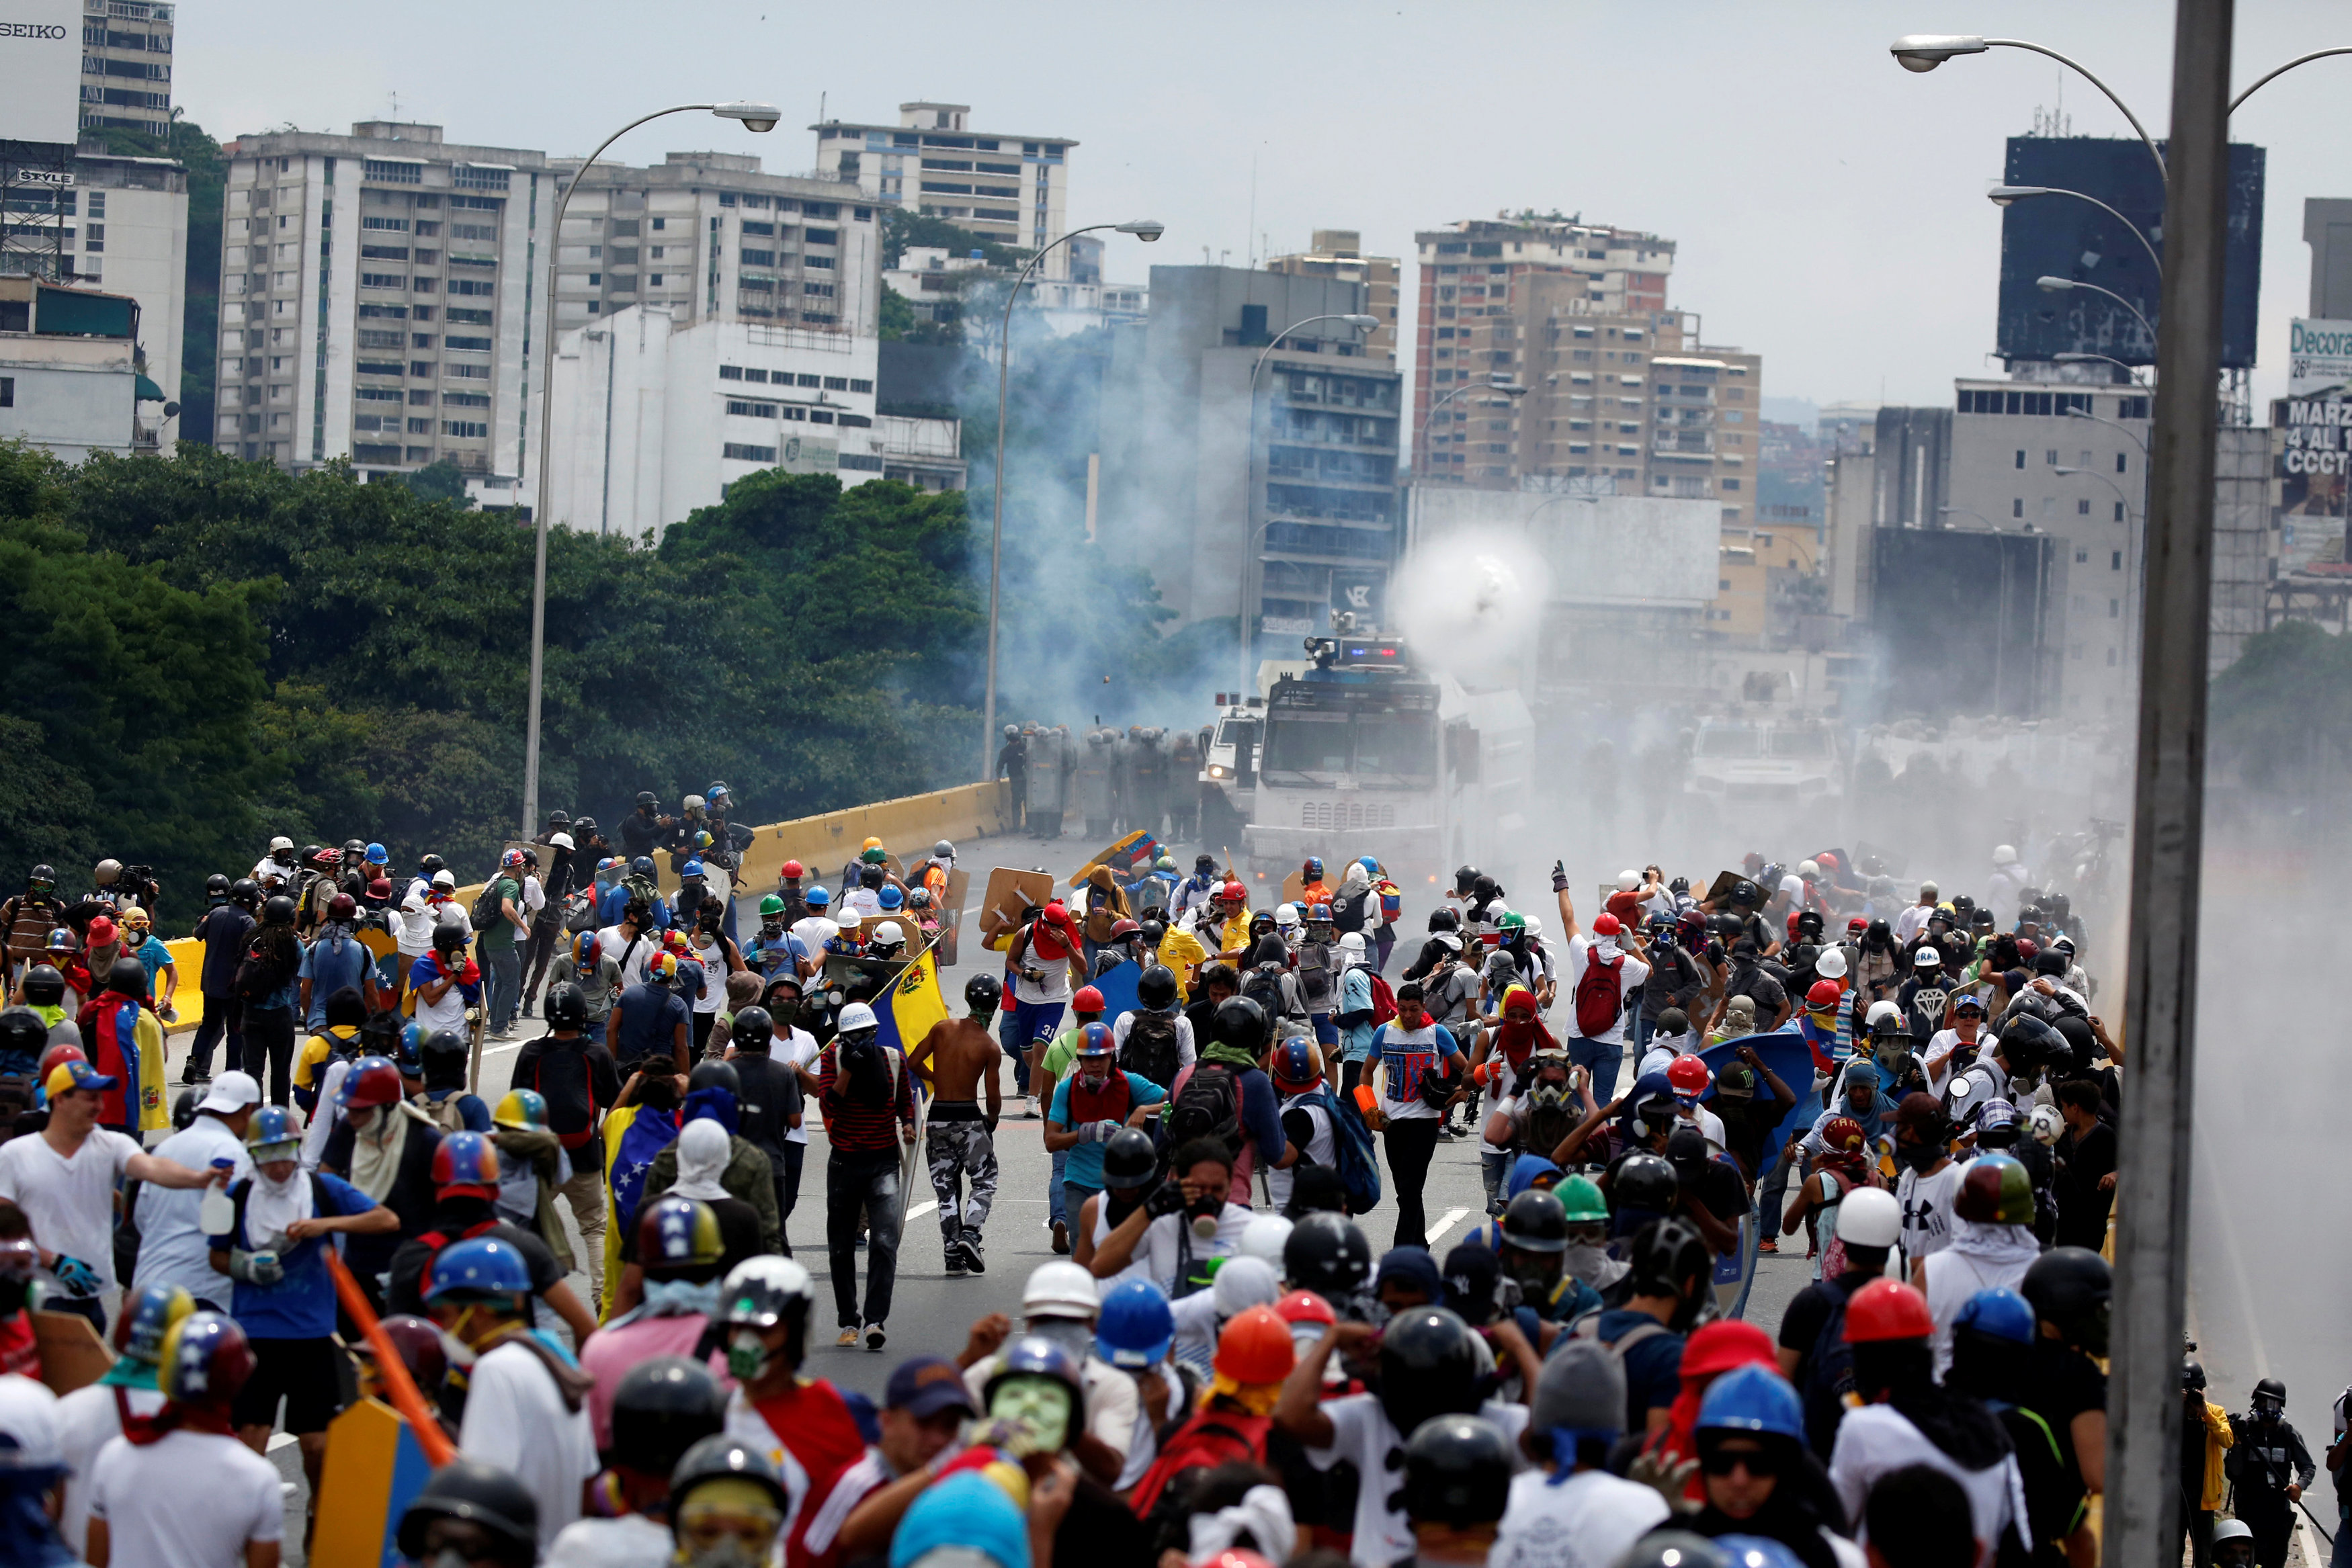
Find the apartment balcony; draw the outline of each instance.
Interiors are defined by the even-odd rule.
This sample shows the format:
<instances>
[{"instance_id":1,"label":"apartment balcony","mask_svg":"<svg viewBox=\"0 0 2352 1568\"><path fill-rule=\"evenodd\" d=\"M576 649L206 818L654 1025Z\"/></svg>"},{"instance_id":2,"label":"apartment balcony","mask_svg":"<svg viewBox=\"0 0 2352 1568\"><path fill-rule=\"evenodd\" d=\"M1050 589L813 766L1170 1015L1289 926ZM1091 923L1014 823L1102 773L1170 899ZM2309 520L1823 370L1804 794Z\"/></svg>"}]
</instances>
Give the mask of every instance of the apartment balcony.
<instances>
[{"instance_id":1,"label":"apartment balcony","mask_svg":"<svg viewBox=\"0 0 2352 1568\"><path fill-rule=\"evenodd\" d=\"M1714 435L1711 431L1676 430L1659 429L1654 434L1651 450L1661 455L1681 455L1711 456L1716 450Z\"/></svg>"}]
</instances>

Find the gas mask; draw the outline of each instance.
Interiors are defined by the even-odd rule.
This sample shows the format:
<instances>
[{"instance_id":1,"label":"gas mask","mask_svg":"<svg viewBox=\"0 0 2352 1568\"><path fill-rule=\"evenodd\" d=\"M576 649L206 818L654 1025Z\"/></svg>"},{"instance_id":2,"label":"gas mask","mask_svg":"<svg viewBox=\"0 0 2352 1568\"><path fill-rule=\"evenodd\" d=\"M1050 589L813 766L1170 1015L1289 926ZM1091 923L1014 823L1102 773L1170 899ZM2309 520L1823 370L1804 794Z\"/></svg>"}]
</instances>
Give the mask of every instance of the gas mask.
<instances>
[{"instance_id":1,"label":"gas mask","mask_svg":"<svg viewBox=\"0 0 2352 1568\"><path fill-rule=\"evenodd\" d=\"M1522 1300L1536 1302L1545 1302L1559 1281L1564 1255L1534 1253L1507 1247L1501 1260L1505 1280L1516 1285Z\"/></svg>"},{"instance_id":2,"label":"gas mask","mask_svg":"<svg viewBox=\"0 0 2352 1568\"><path fill-rule=\"evenodd\" d=\"M783 1519L764 1490L750 1479L719 1477L694 1486L677 1512L675 1530L678 1548L673 1561L688 1568L761 1568L771 1561Z\"/></svg>"},{"instance_id":3,"label":"gas mask","mask_svg":"<svg viewBox=\"0 0 2352 1568\"><path fill-rule=\"evenodd\" d=\"M739 1384L748 1385L756 1382L769 1370L776 1354L768 1347L759 1331L747 1327L735 1329L728 1341L727 1362L729 1375Z\"/></svg>"},{"instance_id":4,"label":"gas mask","mask_svg":"<svg viewBox=\"0 0 2352 1568\"><path fill-rule=\"evenodd\" d=\"M1549 1109L1555 1109L1569 1103L1571 1092L1570 1084L1564 1079L1559 1079L1547 1074L1538 1078L1528 1093L1534 1106Z\"/></svg>"},{"instance_id":5,"label":"gas mask","mask_svg":"<svg viewBox=\"0 0 2352 1568\"><path fill-rule=\"evenodd\" d=\"M1670 1097L1658 1097L1645 1103L1636 1110L1636 1120L1643 1137L1653 1139L1667 1136L1673 1130L1679 1119L1675 1103Z\"/></svg>"},{"instance_id":6,"label":"gas mask","mask_svg":"<svg viewBox=\"0 0 2352 1568\"><path fill-rule=\"evenodd\" d=\"M1052 1378L1019 1375L999 1383L991 1399L988 1413L992 1419L1014 1424L1017 1435L1007 1447L1016 1457L1059 1452L1067 1442L1073 1404L1069 1389Z\"/></svg>"},{"instance_id":7,"label":"gas mask","mask_svg":"<svg viewBox=\"0 0 2352 1568\"><path fill-rule=\"evenodd\" d=\"M782 941L783 934L783 926L781 920L771 922L763 922L760 929L760 936L763 942L772 944Z\"/></svg>"},{"instance_id":8,"label":"gas mask","mask_svg":"<svg viewBox=\"0 0 2352 1568\"><path fill-rule=\"evenodd\" d=\"M1186 1207L1188 1221L1193 1239L1202 1243L1213 1242L1220 1226L1223 1203L1221 1195L1209 1193L1187 1201Z\"/></svg>"}]
</instances>

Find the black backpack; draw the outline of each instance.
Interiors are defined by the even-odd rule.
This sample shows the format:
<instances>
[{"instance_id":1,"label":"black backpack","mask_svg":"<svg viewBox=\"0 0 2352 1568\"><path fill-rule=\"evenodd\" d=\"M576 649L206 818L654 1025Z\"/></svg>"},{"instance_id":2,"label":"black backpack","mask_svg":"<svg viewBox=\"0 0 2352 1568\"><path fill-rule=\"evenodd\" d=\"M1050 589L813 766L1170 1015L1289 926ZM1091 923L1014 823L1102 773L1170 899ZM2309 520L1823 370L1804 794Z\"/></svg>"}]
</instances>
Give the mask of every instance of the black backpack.
<instances>
[{"instance_id":1,"label":"black backpack","mask_svg":"<svg viewBox=\"0 0 2352 1568\"><path fill-rule=\"evenodd\" d=\"M1809 1352L1801 1390L1807 1438L1815 1454L1825 1459L1832 1450L1844 1409L1843 1396L1854 1386L1853 1351L1842 1333L1853 1289L1830 1280L1821 1281L1836 1298Z\"/></svg>"},{"instance_id":2,"label":"black backpack","mask_svg":"<svg viewBox=\"0 0 2352 1568\"><path fill-rule=\"evenodd\" d=\"M477 936L493 929L504 920L503 908L504 899L499 890L507 879L502 873L494 873L475 898L470 914L472 924Z\"/></svg>"},{"instance_id":3,"label":"black backpack","mask_svg":"<svg viewBox=\"0 0 2352 1568\"><path fill-rule=\"evenodd\" d=\"M1250 971L1243 986L1242 996L1260 1005L1270 1030L1275 1020L1286 1015L1286 1004L1281 971L1267 966L1259 966Z\"/></svg>"},{"instance_id":4,"label":"black backpack","mask_svg":"<svg viewBox=\"0 0 2352 1568\"><path fill-rule=\"evenodd\" d=\"M1177 1147L1195 1138L1211 1137L1223 1144L1229 1155L1238 1155L1243 1141L1241 1118L1242 1091L1237 1071L1228 1064L1204 1061L1198 1063L1182 1090L1176 1096L1170 1120L1170 1138Z\"/></svg>"},{"instance_id":5,"label":"black backpack","mask_svg":"<svg viewBox=\"0 0 2352 1568\"><path fill-rule=\"evenodd\" d=\"M1129 1016L1128 1035L1119 1051L1118 1066L1123 1071L1146 1078L1164 1090L1173 1086L1180 1064L1179 1035L1176 1017L1155 1009L1139 1009Z\"/></svg>"}]
</instances>

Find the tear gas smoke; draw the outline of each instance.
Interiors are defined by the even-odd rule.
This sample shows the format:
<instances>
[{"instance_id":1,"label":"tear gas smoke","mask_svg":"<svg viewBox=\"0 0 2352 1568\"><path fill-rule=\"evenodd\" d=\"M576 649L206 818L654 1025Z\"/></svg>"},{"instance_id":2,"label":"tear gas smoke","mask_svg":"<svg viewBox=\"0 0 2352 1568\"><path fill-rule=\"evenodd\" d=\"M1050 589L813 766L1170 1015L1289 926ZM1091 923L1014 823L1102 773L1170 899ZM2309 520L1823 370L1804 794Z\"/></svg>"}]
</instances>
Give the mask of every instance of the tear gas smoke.
<instances>
[{"instance_id":1,"label":"tear gas smoke","mask_svg":"<svg viewBox=\"0 0 2352 1568\"><path fill-rule=\"evenodd\" d=\"M1527 692L1550 581L1548 565L1524 532L1501 530L1463 530L1409 550L1391 579L1389 614L1418 665L1475 687L1514 685Z\"/></svg>"}]
</instances>

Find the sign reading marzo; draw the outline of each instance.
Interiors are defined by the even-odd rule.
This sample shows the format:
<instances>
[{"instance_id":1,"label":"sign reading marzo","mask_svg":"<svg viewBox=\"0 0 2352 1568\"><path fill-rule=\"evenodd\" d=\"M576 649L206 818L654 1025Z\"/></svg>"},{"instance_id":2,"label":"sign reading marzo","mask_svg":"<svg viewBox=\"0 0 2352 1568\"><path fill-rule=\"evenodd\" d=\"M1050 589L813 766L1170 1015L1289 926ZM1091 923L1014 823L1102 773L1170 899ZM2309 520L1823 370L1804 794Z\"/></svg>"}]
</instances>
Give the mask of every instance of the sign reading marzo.
<instances>
[{"instance_id":1,"label":"sign reading marzo","mask_svg":"<svg viewBox=\"0 0 2352 1568\"><path fill-rule=\"evenodd\" d=\"M0 140L72 144L79 139L81 5L79 0L0 0Z\"/></svg>"}]
</instances>

